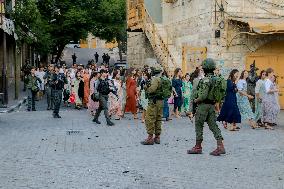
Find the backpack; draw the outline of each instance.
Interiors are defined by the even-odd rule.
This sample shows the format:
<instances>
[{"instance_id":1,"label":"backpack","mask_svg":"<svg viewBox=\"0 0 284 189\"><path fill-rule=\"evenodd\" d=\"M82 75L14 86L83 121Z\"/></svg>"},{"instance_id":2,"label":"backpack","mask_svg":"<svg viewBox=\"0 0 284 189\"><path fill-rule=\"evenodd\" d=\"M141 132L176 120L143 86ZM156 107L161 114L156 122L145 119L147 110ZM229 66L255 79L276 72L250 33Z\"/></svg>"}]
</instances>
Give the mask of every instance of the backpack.
<instances>
[{"instance_id":1,"label":"backpack","mask_svg":"<svg viewBox=\"0 0 284 189\"><path fill-rule=\"evenodd\" d=\"M172 93L172 85L171 81L167 78L163 77L161 77L161 80L160 85L157 90L156 93L156 97L159 99L167 99L171 97Z\"/></svg>"},{"instance_id":2,"label":"backpack","mask_svg":"<svg viewBox=\"0 0 284 189\"><path fill-rule=\"evenodd\" d=\"M100 94L104 95L108 95L110 92L110 88L108 80L99 80L99 82L97 90Z\"/></svg>"},{"instance_id":3,"label":"backpack","mask_svg":"<svg viewBox=\"0 0 284 189\"><path fill-rule=\"evenodd\" d=\"M223 77L212 77L210 80L210 88L208 96L208 99L216 102L220 102L224 100L225 96L226 96L227 82Z\"/></svg>"}]
</instances>

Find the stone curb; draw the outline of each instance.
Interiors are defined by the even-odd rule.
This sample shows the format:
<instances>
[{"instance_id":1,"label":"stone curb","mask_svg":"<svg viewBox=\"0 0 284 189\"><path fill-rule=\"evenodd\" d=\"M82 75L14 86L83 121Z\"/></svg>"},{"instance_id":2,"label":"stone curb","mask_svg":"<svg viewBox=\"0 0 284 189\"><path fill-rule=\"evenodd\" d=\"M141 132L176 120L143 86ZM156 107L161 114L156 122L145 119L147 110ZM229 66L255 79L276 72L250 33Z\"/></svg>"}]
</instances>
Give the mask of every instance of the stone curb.
<instances>
[{"instance_id":1,"label":"stone curb","mask_svg":"<svg viewBox=\"0 0 284 189\"><path fill-rule=\"evenodd\" d=\"M22 100L18 101L18 103L17 104L3 110L0 110L0 114L3 113L9 113L13 112L17 109L19 109L21 105L25 103L27 101L27 97L24 97Z\"/></svg>"}]
</instances>

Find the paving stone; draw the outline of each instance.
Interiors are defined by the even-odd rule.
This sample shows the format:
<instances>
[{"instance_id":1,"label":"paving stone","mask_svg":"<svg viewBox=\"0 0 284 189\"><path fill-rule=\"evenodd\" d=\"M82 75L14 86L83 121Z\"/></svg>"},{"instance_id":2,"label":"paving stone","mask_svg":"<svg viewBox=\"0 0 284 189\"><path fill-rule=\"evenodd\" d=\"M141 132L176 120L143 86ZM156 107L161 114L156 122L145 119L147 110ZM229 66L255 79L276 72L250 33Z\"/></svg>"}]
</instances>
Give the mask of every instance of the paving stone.
<instances>
[{"instance_id":1,"label":"paving stone","mask_svg":"<svg viewBox=\"0 0 284 189\"><path fill-rule=\"evenodd\" d=\"M2 114L0 118L0 188L6 189L29 188L51 188L56 189L85 188L154 189L178 189L182 188L207 189L240 189L263 188L284 189L283 177L284 173L284 118L282 112L279 126L273 132L262 129L253 130L244 125L239 132L230 132L222 128L227 152L226 156L216 157L209 156L209 152L215 148L215 140L206 125L204 129L204 153L200 155L187 155L185 151L193 146L195 139L194 128L190 120L184 118L171 121L163 124L163 133L161 139L161 145L143 146L139 144L146 136L145 128L140 120L129 120L131 115L120 121L114 121L116 125L112 127L106 127L105 119L101 116L102 125L95 125L86 110L77 111L70 109L64 109L61 113L63 119L52 119L51 112L45 111L42 107L36 112L29 112L23 111L6 114ZM67 131L75 131L68 136Z\"/></svg>"}]
</instances>

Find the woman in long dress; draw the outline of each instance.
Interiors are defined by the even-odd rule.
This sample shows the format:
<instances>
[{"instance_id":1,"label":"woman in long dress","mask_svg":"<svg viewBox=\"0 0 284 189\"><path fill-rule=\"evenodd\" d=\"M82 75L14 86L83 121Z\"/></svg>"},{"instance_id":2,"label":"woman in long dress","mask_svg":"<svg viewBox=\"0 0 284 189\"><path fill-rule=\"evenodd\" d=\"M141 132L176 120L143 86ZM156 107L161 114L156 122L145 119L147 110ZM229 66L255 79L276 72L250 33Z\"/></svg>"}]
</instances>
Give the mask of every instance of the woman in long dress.
<instances>
[{"instance_id":1,"label":"woman in long dress","mask_svg":"<svg viewBox=\"0 0 284 189\"><path fill-rule=\"evenodd\" d=\"M99 106L99 102L95 102L91 99L91 95L93 94L95 90L95 86L99 77L99 73L97 72L93 72L90 78L90 93L88 103L88 110L90 113L90 114L94 116L96 111L97 110Z\"/></svg>"},{"instance_id":2,"label":"woman in long dress","mask_svg":"<svg viewBox=\"0 0 284 189\"><path fill-rule=\"evenodd\" d=\"M122 88L122 83L120 79L120 72L117 70L116 69L113 73L113 76L111 81L116 90L117 94L117 96L112 93L109 94L109 114L110 116L114 115L115 116L115 120L120 120L122 116L122 97L123 93Z\"/></svg>"},{"instance_id":3,"label":"woman in long dress","mask_svg":"<svg viewBox=\"0 0 284 189\"><path fill-rule=\"evenodd\" d=\"M81 73L82 72L78 71L77 70L75 78L73 82L73 86L72 93L74 93L75 97L75 107L76 109L80 109L82 105L82 100L80 96L80 89L79 91L80 83L82 83L83 82L81 77Z\"/></svg>"},{"instance_id":4,"label":"woman in long dress","mask_svg":"<svg viewBox=\"0 0 284 189\"><path fill-rule=\"evenodd\" d=\"M180 68L176 68L176 70L174 72L174 78L172 80L172 85L174 93L174 116L175 114L176 118L180 118L180 113L182 105L182 97L183 99L182 92L182 79L181 81L182 74L182 70Z\"/></svg>"},{"instance_id":5,"label":"woman in long dress","mask_svg":"<svg viewBox=\"0 0 284 189\"><path fill-rule=\"evenodd\" d=\"M253 99L254 97L248 94L247 93L247 84L246 80L248 77L248 73L245 69L241 74L240 80L237 83L238 92L237 95L237 103L241 114L241 118L242 122L249 120L249 125L250 125L252 129L258 128L254 120L255 118L254 114L250 105L249 99Z\"/></svg>"},{"instance_id":6,"label":"woman in long dress","mask_svg":"<svg viewBox=\"0 0 284 189\"><path fill-rule=\"evenodd\" d=\"M280 108L278 96L278 89L275 82L275 78L273 69L269 68L268 70L267 68L267 77L268 77L265 82L265 93L263 99L263 121L265 124L265 128L268 129L273 130L273 128L272 126L276 125L278 115L280 111Z\"/></svg>"},{"instance_id":7,"label":"woman in long dress","mask_svg":"<svg viewBox=\"0 0 284 189\"><path fill-rule=\"evenodd\" d=\"M262 102L264 96L265 90L265 89L266 71L262 70L260 74L260 79L257 81L255 89L255 120L258 124L259 126L263 126L262 119L262 114L263 112L262 107L263 109Z\"/></svg>"},{"instance_id":8,"label":"woman in long dress","mask_svg":"<svg viewBox=\"0 0 284 189\"><path fill-rule=\"evenodd\" d=\"M83 106L86 108L88 108L88 104L90 93L90 77L89 70L87 67L84 71L83 79L84 83L84 91Z\"/></svg>"},{"instance_id":9,"label":"woman in long dress","mask_svg":"<svg viewBox=\"0 0 284 189\"><path fill-rule=\"evenodd\" d=\"M134 74L132 74L127 78L126 83L126 99L125 112L131 112L133 115L134 119L138 119L137 114L137 86Z\"/></svg>"},{"instance_id":10,"label":"woman in long dress","mask_svg":"<svg viewBox=\"0 0 284 189\"><path fill-rule=\"evenodd\" d=\"M190 75L187 73L185 76L184 80L182 84L183 101L183 108L182 106L183 111L187 114L186 115L189 113L190 109L189 106L190 108L190 101L192 89L192 85L190 81Z\"/></svg>"},{"instance_id":11,"label":"woman in long dress","mask_svg":"<svg viewBox=\"0 0 284 189\"><path fill-rule=\"evenodd\" d=\"M224 128L227 129L227 125L228 123L232 125L230 129L230 131L238 131L237 125L235 124L240 123L241 123L241 116L237 103L237 97L236 95L238 90L236 84L235 84L239 76L239 72L237 69L233 69L235 70L232 70L227 81L227 86L225 99L219 115L217 119L217 121L223 122Z\"/></svg>"}]
</instances>

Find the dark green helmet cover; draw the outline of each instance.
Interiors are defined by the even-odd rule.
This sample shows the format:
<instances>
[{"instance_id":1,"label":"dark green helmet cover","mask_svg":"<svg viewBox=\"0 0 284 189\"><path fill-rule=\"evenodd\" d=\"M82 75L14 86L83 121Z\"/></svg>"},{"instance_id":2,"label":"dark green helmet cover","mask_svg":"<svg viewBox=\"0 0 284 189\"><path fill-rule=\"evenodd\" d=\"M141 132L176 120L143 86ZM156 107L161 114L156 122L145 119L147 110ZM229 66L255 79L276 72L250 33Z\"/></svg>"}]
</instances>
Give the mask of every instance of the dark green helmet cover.
<instances>
[{"instance_id":1,"label":"dark green helmet cover","mask_svg":"<svg viewBox=\"0 0 284 189\"><path fill-rule=\"evenodd\" d=\"M202 63L202 68L206 70L215 70L216 69L216 65L215 61L211 58L209 58L205 59Z\"/></svg>"}]
</instances>

